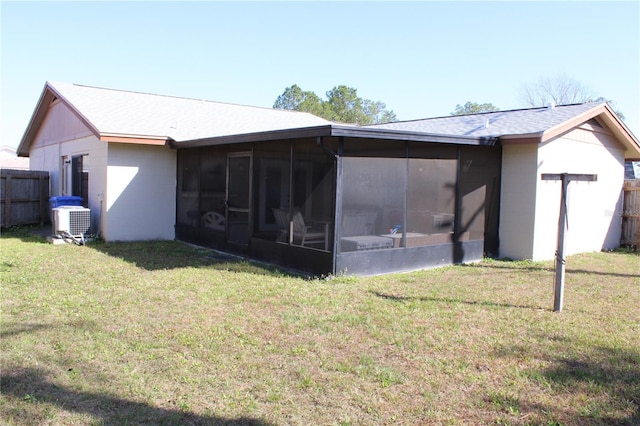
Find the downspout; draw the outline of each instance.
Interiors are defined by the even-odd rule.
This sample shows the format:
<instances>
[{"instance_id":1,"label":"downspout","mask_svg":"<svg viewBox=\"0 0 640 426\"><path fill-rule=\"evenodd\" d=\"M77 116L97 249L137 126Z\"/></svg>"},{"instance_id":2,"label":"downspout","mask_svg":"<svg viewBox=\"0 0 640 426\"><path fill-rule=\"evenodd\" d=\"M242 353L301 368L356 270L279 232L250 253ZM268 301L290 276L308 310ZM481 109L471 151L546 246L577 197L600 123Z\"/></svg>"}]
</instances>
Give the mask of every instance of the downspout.
<instances>
[{"instance_id":1,"label":"downspout","mask_svg":"<svg viewBox=\"0 0 640 426\"><path fill-rule=\"evenodd\" d=\"M339 154L334 152L327 147L323 144L323 137L319 136L318 138L317 136L317 145L330 156L334 158L336 160L339 155Z\"/></svg>"}]
</instances>

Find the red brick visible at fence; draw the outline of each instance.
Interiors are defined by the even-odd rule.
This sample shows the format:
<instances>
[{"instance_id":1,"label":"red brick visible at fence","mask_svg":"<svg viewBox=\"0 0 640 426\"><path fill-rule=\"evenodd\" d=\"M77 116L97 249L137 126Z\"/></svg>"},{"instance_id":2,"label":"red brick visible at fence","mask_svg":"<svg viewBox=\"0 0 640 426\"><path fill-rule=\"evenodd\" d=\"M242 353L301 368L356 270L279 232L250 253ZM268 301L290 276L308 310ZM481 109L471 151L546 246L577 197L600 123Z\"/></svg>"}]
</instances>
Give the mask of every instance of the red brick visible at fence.
<instances>
[{"instance_id":1,"label":"red brick visible at fence","mask_svg":"<svg viewBox=\"0 0 640 426\"><path fill-rule=\"evenodd\" d=\"M640 247L640 180L635 180L631 181L625 181L623 188L623 212L621 244L625 246L633 246L637 251Z\"/></svg>"}]
</instances>

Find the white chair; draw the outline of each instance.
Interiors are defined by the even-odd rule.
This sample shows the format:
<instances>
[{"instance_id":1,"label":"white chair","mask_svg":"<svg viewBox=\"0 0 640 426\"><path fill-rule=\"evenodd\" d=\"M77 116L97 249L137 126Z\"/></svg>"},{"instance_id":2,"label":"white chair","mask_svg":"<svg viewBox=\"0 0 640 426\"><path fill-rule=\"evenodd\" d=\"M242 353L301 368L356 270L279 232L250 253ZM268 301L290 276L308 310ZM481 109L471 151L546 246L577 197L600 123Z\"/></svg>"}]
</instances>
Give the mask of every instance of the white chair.
<instances>
[{"instance_id":1,"label":"white chair","mask_svg":"<svg viewBox=\"0 0 640 426\"><path fill-rule=\"evenodd\" d=\"M216 212L211 211L204 214L201 219L201 226L214 230L219 231L225 231L225 218L220 214Z\"/></svg>"},{"instance_id":2,"label":"white chair","mask_svg":"<svg viewBox=\"0 0 640 426\"><path fill-rule=\"evenodd\" d=\"M289 222L287 210L279 209L272 209L279 229L277 241L288 241L289 230L291 226L293 237L293 244L304 246L317 245L321 243L325 251L327 248L327 231L326 226L321 229L311 226L306 225L303 217L301 213L298 209L294 209L292 220Z\"/></svg>"}]
</instances>

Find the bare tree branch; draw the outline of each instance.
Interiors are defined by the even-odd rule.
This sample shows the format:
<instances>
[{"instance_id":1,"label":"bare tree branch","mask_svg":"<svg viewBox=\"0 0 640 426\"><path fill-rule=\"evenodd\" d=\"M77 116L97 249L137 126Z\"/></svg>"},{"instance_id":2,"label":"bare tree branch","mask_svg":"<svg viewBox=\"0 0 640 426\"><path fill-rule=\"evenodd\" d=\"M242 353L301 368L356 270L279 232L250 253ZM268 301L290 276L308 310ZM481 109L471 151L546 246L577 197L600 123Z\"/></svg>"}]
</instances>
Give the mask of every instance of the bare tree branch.
<instances>
[{"instance_id":1,"label":"bare tree branch","mask_svg":"<svg viewBox=\"0 0 640 426\"><path fill-rule=\"evenodd\" d=\"M583 85L576 80L565 75L553 77L544 77L539 79L536 83L525 85L522 90L521 97L524 103L531 107L538 107L545 106L551 103L558 105L572 104L592 101L595 97L591 89Z\"/></svg>"}]
</instances>

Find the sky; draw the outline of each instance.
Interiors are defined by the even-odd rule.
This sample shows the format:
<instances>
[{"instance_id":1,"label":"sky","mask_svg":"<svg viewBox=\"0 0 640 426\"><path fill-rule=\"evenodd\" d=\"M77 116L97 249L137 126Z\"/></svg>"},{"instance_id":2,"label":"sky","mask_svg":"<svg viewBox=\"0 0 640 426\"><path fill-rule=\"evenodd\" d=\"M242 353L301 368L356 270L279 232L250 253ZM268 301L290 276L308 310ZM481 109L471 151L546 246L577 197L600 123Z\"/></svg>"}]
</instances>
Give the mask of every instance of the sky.
<instances>
[{"instance_id":1,"label":"sky","mask_svg":"<svg viewBox=\"0 0 640 426\"><path fill-rule=\"evenodd\" d=\"M614 101L613 107L624 114L627 126L640 138L640 1L590 2L514 1L488 2L377 1L373 2L205 2L37 2L0 0L0 145L18 146L47 80L256 106L271 107L279 95L293 83L326 99L325 93L340 84L356 88L360 97L385 103L402 120L446 116L466 102L491 103L503 110L527 107L522 98L522 89L544 78L567 77L578 81L595 95Z\"/></svg>"}]
</instances>

